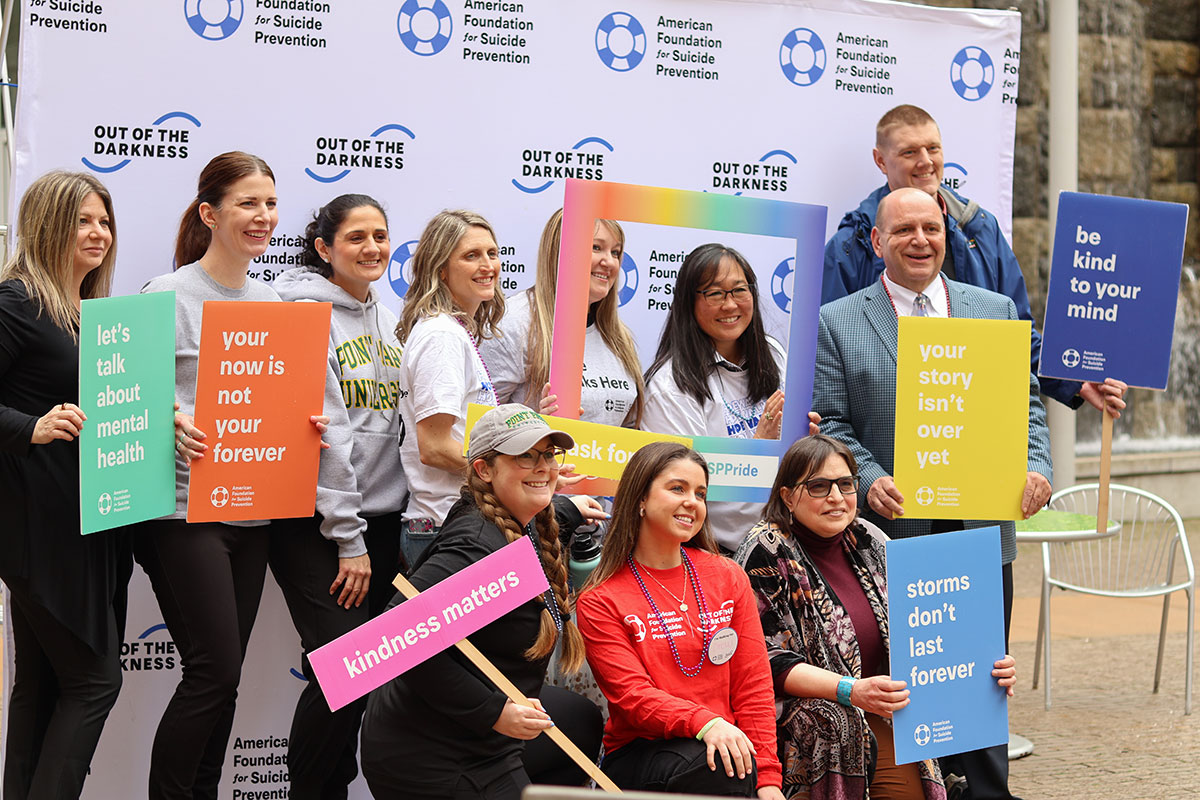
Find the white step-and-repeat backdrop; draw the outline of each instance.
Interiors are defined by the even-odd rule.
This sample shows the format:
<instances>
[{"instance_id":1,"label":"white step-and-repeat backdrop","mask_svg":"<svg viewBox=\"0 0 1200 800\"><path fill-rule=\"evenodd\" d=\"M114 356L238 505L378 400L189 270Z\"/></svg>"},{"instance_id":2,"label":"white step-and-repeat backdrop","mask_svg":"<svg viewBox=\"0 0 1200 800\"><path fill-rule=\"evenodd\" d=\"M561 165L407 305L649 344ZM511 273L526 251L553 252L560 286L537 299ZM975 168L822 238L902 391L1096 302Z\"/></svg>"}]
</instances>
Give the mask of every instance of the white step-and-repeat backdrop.
<instances>
[{"instance_id":1,"label":"white step-and-repeat backdrop","mask_svg":"<svg viewBox=\"0 0 1200 800\"><path fill-rule=\"evenodd\" d=\"M203 164L216 153L238 148L263 156L275 169L281 220L268 253L253 266L253 274L268 281L295 263L300 235L313 210L337 194L360 191L378 197L389 213L394 253L382 296L396 310L408 283L407 263L425 221L442 208L471 207L493 221L503 250L505 293L532 285L538 236L548 215L562 203L563 178L573 177L766 197L828 206L827 230L884 180L870 158L876 120L899 102L924 106L941 123L949 183L994 212L1006 228L1011 214L1012 156L1020 52L1020 17L1014 12L946 9L867 0L639 0L623 3L588 0L123 0L119 3L28 1L23 7L14 202L35 176L55 168L93 171L114 194L119 233L116 294L136 292L148 278L170 270L174 236ZM294 699L300 687L298 642L277 589L269 580L245 671L224 777L223 798L283 797L287 774L282 762ZM141 570L136 571L125 655L125 687L102 739L84 797L132 797L143 794L153 729L178 677L180 665ZM769 331L786 332L793 242L630 224L621 286L622 313L642 342L656 343L664 311L650 301L673 281L678 255L705 241L722 240L746 252L759 275ZM11 676L11 648L6 649L5 679Z\"/></svg>"}]
</instances>

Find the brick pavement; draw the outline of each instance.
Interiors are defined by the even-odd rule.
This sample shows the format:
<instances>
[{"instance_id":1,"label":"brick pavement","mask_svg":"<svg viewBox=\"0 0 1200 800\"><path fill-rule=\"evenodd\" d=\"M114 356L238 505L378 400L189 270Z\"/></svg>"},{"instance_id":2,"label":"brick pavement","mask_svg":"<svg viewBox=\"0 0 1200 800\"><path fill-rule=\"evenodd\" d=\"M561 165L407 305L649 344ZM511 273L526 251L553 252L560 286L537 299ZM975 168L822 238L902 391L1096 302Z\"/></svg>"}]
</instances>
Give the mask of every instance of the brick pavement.
<instances>
[{"instance_id":1,"label":"brick pavement","mask_svg":"<svg viewBox=\"0 0 1200 800\"><path fill-rule=\"evenodd\" d=\"M1022 544L1013 572L1016 598L1011 648L1021 670L1018 691L1010 706L1010 728L1035 742L1034 754L1010 763L1010 789L1025 800L1113 798L1200 798L1200 684L1193 687L1194 714L1184 717L1185 606L1181 592L1172 604L1172 622L1166 644L1162 686L1158 694L1151 694L1161 601L1116 601L1060 592L1054 595L1053 707L1044 711L1042 689L1030 689L1041 569L1040 546ZM1200 520L1188 520L1187 525L1194 558L1200 558Z\"/></svg>"}]
</instances>

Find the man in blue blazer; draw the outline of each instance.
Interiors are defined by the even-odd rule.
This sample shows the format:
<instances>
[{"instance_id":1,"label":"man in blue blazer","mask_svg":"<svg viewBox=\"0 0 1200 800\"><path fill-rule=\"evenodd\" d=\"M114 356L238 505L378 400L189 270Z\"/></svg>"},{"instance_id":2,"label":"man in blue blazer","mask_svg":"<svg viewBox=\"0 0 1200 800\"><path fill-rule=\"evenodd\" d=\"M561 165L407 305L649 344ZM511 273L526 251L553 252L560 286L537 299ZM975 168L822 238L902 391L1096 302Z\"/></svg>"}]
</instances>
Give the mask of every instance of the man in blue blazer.
<instances>
[{"instance_id":1,"label":"man in blue blazer","mask_svg":"<svg viewBox=\"0 0 1200 800\"><path fill-rule=\"evenodd\" d=\"M895 419L898 316L910 315L988 319L1019 319L1013 300L1003 295L946 279L940 273L945 250L945 228L940 208L930 195L916 188L900 188L886 195L880 203L871 238L874 251L884 261L884 274L870 286L821 307L814 385L813 410L822 415L821 432L845 441L858 461L860 510L894 539L996 524L995 520L952 522L915 519L905 515L905 500L892 479ZM1021 501L1022 514L1027 518L1046 504L1051 494L1051 464L1048 431L1036 376L1029 374L1028 472ZM958 755L972 800L1008 798L1006 746ZM1016 554L1014 522L1000 521L1006 642L1012 602L1012 563Z\"/></svg>"}]
</instances>

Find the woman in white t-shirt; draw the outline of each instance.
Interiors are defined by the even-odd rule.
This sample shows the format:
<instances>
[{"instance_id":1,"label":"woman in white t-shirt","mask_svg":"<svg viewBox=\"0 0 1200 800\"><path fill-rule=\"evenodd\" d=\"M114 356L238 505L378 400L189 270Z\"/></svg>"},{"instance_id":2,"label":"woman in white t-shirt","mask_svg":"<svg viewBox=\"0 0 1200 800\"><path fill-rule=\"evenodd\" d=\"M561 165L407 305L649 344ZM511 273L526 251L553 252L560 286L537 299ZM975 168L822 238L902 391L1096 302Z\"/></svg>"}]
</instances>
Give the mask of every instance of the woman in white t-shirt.
<instances>
[{"instance_id":1,"label":"woman in white t-shirt","mask_svg":"<svg viewBox=\"0 0 1200 800\"><path fill-rule=\"evenodd\" d=\"M624 231L615 220L596 220L593 238L581 397L581 419L602 424L638 426L645 402L640 362L632 334L619 318L617 287L625 241ZM509 298L497 337L481 343L480 349L494 379L498 402L520 402L553 413L542 401L548 387L561 236L562 210L558 210L549 219L540 238L535 286Z\"/></svg>"},{"instance_id":2,"label":"woman in white t-shirt","mask_svg":"<svg viewBox=\"0 0 1200 800\"><path fill-rule=\"evenodd\" d=\"M395 335L403 347L400 385L408 388L398 401L407 435L401 445L401 459L411 494L402 520L401 547L410 570L436 533L459 494L467 464L462 451L469 403L497 405L492 379L477 347L479 340L492 336L505 308L503 295L497 292L501 263L493 229L482 216L466 210L441 211L426 225L412 259L413 276Z\"/></svg>"},{"instance_id":3,"label":"woman in white t-shirt","mask_svg":"<svg viewBox=\"0 0 1200 800\"><path fill-rule=\"evenodd\" d=\"M712 243L698 246L685 259L677 274L672 303L654 362L646 373L647 401L641 427L649 431L690 436L727 436L741 438L778 439L781 431L785 353L778 341L766 335L759 307L757 278L743 255L724 245ZM734 552L761 514L762 504L726 501L708 503L708 520L719 546Z\"/></svg>"}]
</instances>

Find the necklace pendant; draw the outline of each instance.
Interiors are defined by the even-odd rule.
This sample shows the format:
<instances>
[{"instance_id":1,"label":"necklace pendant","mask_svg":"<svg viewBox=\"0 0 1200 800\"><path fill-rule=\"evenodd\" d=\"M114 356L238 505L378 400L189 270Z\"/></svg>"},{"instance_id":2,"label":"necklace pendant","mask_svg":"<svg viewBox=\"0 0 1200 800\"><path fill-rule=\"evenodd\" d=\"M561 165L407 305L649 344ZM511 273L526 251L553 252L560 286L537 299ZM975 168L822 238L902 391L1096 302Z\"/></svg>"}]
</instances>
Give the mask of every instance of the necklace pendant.
<instances>
[{"instance_id":1,"label":"necklace pendant","mask_svg":"<svg viewBox=\"0 0 1200 800\"><path fill-rule=\"evenodd\" d=\"M679 606L680 611L685 612L689 611L689 605L685 602L681 602Z\"/></svg>"}]
</instances>

